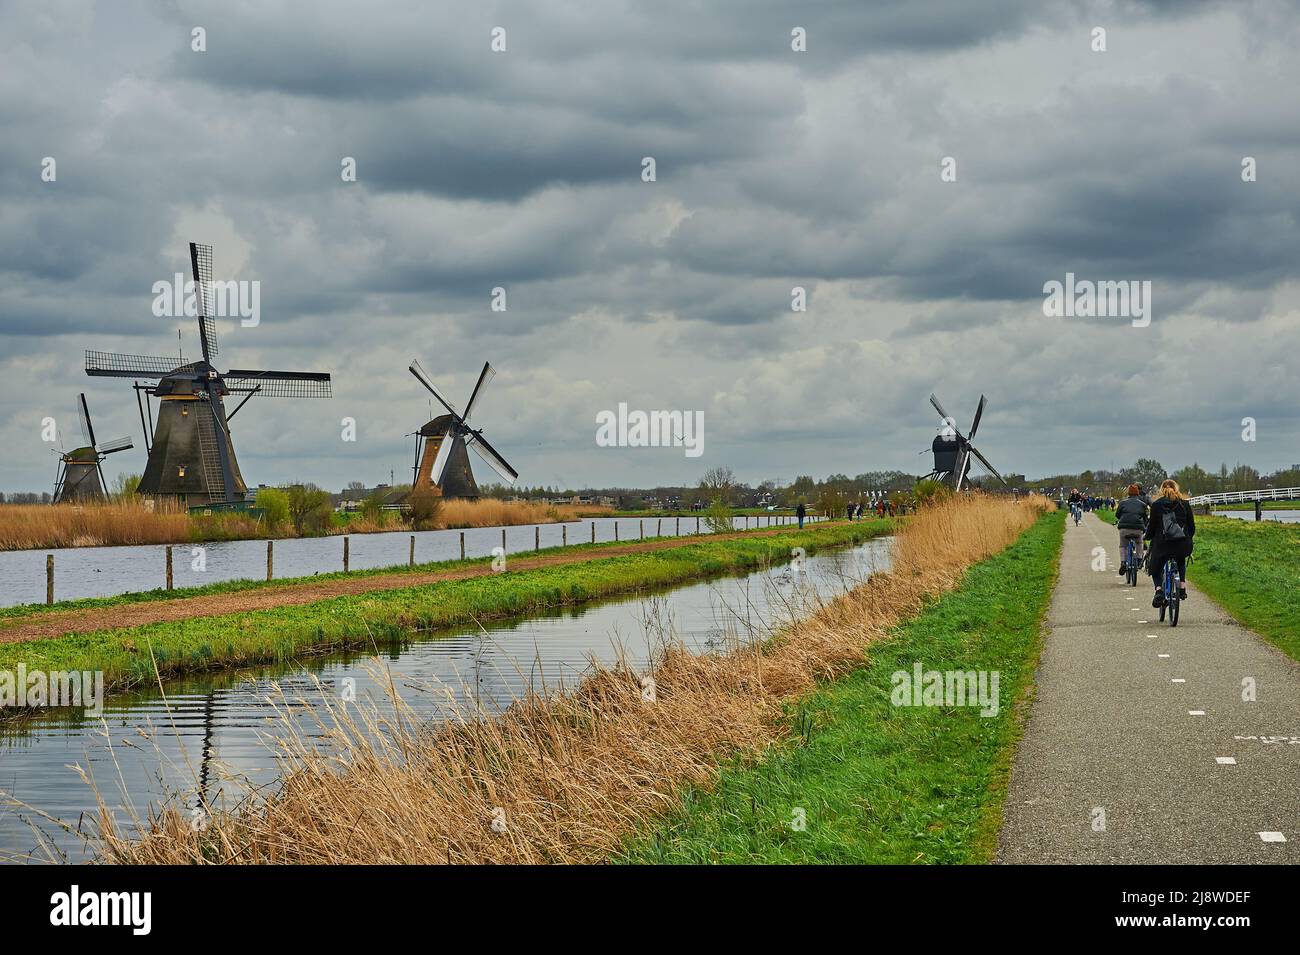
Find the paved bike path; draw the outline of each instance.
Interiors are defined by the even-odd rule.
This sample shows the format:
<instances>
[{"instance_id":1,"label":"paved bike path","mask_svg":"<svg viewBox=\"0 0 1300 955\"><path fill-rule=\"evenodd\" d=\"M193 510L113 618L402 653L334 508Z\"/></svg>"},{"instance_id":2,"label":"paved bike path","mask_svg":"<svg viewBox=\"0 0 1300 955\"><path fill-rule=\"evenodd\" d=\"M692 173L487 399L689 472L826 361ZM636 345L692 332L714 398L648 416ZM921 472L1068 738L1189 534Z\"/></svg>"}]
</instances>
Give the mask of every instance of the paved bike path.
<instances>
[{"instance_id":1,"label":"paved bike path","mask_svg":"<svg viewBox=\"0 0 1300 955\"><path fill-rule=\"evenodd\" d=\"M1048 615L1049 630L1037 676L1037 691L1015 759L997 861L1011 863L1300 863L1300 666L1237 623L1192 586L1177 629L1159 621L1148 577L1131 589L1118 576L1118 533L1089 513L1078 528L1068 519L1059 579ZM1242 683L1253 677L1257 702L1242 701ZM1096 547L1105 547L1106 570L1091 570ZM1098 810L1104 811L1104 830L1097 830Z\"/></svg>"}]
</instances>

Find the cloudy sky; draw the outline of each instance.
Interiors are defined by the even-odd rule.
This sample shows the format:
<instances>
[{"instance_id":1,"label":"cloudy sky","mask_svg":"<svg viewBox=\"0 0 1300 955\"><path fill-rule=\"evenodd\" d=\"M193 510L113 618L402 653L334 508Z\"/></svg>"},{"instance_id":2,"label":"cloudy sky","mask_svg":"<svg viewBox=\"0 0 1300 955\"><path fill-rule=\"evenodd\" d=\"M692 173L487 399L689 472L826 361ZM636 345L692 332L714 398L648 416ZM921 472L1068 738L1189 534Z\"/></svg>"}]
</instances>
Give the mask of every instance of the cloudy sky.
<instances>
[{"instance_id":1,"label":"cloudy sky","mask_svg":"<svg viewBox=\"0 0 1300 955\"><path fill-rule=\"evenodd\" d=\"M430 416L426 394L405 369L416 355L453 399L465 400L484 359L499 370L474 417L527 484L571 486L694 482L707 467L729 465L747 481L893 468L919 473L938 423L926 400L933 389L964 427L982 391L991 401L976 442L1000 470L1040 475L1156 457L1168 466L1245 462L1265 470L1300 462L1300 95L1300 8L1285 2L724 2L134 2L0 2L0 490L48 490L56 467L40 427L48 415L75 441L74 396L86 391L100 437L142 430L128 382L84 376L85 348L151 355L198 354L193 322L153 316L153 284L187 268L187 240L213 244L217 277L261 282L261 324L222 323L219 367L325 370L335 375L332 400L254 399L233 422L237 452L249 484L305 479L330 487L410 475L412 431ZM703 412L705 452L596 446L596 414L619 405ZM1070 272L1084 280L1152 282L1151 319L1045 317L1043 284ZM113 457L108 471L144 469L141 447ZM808 310L791 311L792 287L808 289ZM341 441L343 417L356 418L357 441ZM1257 441L1242 441L1242 418L1256 419ZM656 182L642 181L643 157L655 157ZM496 286L506 288L507 311L490 309ZM1243 182L1243 157L1254 157L1257 181ZM340 175L344 156L356 159L356 182ZM793 29L806 30L806 52L791 50ZM505 29L505 52L491 50L493 28ZM943 157L955 159L956 182L941 177ZM206 30L206 52L192 50L194 28ZM56 159L56 180L41 178L44 158Z\"/></svg>"}]
</instances>

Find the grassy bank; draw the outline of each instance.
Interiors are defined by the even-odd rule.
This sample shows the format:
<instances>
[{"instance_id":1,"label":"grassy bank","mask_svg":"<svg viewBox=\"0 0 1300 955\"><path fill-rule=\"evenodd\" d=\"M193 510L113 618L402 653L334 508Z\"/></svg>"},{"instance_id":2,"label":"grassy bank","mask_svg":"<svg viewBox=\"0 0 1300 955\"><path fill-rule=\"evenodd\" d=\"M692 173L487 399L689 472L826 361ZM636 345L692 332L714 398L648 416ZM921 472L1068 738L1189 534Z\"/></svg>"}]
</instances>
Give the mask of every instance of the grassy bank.
<instances>
[{"instance_id":1,"label":"grassy bank","mask_svg":"<svg viewBox=\"0 0 1300 955\"><path fill-rule=\"evenodd\" d=\"M1275 522L1252 522L1231 518L1201 517L1197 516L1194 555L1188 569L1188 578L1243 625L1258 633L1294 659L1300 660L1300 605L1295 598L1300 589L1300 526Z\"/></svg>"},{"instance_id":2,"label":"grassy bank","mask_svg":"<svg viewBox=\"0 0 1300 955\"><path fill-rule=\"evenodd\" d=\"M1015 703L1029 690L1040 647L1041 625L1056 577L1064 514L1045 515L1009 549L970 568L961 584L872 648L869 664L800 701L788 711L789 742L772 749L758 765L731 767L711 789L687 791L681 811L666 823L638 836L623 853L623 861L647 863L982 863L993 857L1019 724ZM999 671L1001 708L996 717L982 717L976 707L897 707L891 704L891 673L911 670L918 660L925 670ZM801 810L804 830L794 829Z\"/></svg>"},{"instance_id":3,"label":"grassy bank","mask_svg":"<svg viewBox=\"0 0 1300 955\"><path fill-rule=\"evenodd\" d=\"M191 671L274 661L351 646L385 645L411 638L412 631L494 619L579 603L593 598L674 584L682 581L788 561L795 546L812 552L820 548L853 544L891 531L892 521L827 524L803 531L711 541L706 539L673 548L564 565L338 597L302 605L178 621L0 645L0 671L20 664L47 670L102 670L108 687L118 690L153 679L154 661L164 677ZM582 545L591 551L609 545Z\"/></svg>"},{"instance_id":4,"label":"grassy bank","mask_svg":"<svg viewBox=\"0 0 1300 955\"><path fill-rule=\"evenodd\" d=\"M1300 590L1300 525L1271 521L1254 522L1231 518L1197 515L1193 557L1187 569L1188 578L1243 625L1258 633L1293 659L1300 660L1300 606L1294 598ZM1103 512L1100 517L1113 525L1114 512Z\"/></svg>"}]
</instances>

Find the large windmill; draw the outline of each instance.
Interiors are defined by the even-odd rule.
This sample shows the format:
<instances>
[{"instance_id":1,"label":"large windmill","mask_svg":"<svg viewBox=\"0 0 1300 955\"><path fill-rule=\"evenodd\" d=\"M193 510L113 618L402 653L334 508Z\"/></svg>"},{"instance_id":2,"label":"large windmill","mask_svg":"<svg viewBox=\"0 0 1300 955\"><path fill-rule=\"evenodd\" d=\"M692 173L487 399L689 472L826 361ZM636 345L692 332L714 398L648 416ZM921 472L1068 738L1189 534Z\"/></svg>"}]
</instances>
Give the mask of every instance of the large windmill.
<instances>
[{"instance_id":1,"label":"large windmill","mask_svg":"<svg viewBox=\"0 0 1300 955\"><path fill-rule=\"evenodd\" d=\"M471 448L510 485L516 481L519 475L482 436L482 430L469 427L469 421L483 387L495 376L495 370L486 361L463 414L441 394L418 361L413 359L409 367L410 372L422 383L448 412L429 421L415 433L417 440L413 490L433 487L446 497L478 498L479 491L472 472L466 448Z\"/></svg>"},{"instance_id":2,"label":"large windmill","mask_svg":"<svg viewBox=\"0 0 1300 955\"><path fill-rule=\"evenodd\" d=\"M1005 485L1006 481L972 443L987 403L985 396L981 395L969 433L964 438L957 429L955 419L950 416L942 406L935 395L931 394L930 401L943 420L943 425L932 444L934 463L930 477L948 484L958 491L966 484L973 458L985 469Z\"/></svg>"},{"instance_id":3,"label":"large windmill","mask_svg":"<svg viewBox=\"0 0 1300 955\"><path fill-rule=\"evenodd\" d=\"M252 396L298 398L331 397L331 379L329 373L234 369L221 374L210 362L217 353L211 247L190 242L189 249L194 284L196 313L202 359L198 361L86 351L86 374L136 379L135 388L159 399L158 417L148 447L148 461L138 489L144 497L173 498L188 506L244 501L248 489L238 467L228 423ZM245 396L228 416L223 400L228 394Z\"/></svg>"},{"instance_id":4,"label":"large windmill","mask_svg":"<svg viewBox=\"0 0 1300 955\"><path fill-rule=\"evenodd\" d=\"M101 464L108 454L132 448L133 444L129 437L119 438L100 443L96 440L85 394L79 394L77 408L84 445L69 451L60 451L60 460L53 498L55 504L70 501L103 500L107 495L107 486L104 480Z\"/></svg>"}]
</instances>

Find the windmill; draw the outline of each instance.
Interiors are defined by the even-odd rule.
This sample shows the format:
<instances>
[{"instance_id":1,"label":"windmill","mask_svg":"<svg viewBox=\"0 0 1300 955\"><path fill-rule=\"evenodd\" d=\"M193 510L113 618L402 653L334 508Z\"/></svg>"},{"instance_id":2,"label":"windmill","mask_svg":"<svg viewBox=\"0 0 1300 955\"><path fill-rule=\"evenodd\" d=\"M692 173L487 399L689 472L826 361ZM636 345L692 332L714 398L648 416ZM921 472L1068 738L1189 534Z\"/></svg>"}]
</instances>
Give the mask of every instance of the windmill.
<instances>
[{"instance_id":1,"label":"windmill","mask_svg":"<svg viewBox=\"0 0 1300 955\"><path fill-rule=\"evenodd\" d=\"M935 395L931 394L930 401L943 420L943 426L931 445L935 461L930 477L948 484L959 491L966 482L971 466L973 456L991 474L1005 485L1005 480L972 443L987 403L985 396L981 395L969 432L964 438L956 428L956 422L941 405Z\"/></svg>"},{"instance_id":2,"label":"windmill","mask_svg":"<svg viewBox=\"0 0 1300 955\"><path fill-rule=\"evenodd\" d=\"M189 506L244 501L247 491L231 441L229 421L255 395L290 398L331 397L331 376L327 373L237 369L221 373L210 362L218 352L214 308L215 290L212 278L212 247L190 242L189 249L194 286L194 300L202 358L198 361L86 351L86 373L91 376L133 378L136 391L159 398L157 424L145 429L148 459L138 492L150 498L172 497ZM244 395L234 411L226 413L223 398L228 395Z\"/></svg>"},{"instance_id":3,"label":"windmill","mask_svg":"<svg viewBox=\"0 0 1300 955\"><path fill-rule=\"evenodd\" d=\"M134 442L128 437L119 438L97 444L85 394L81 393L77 405L84 445L71 451L60 451L60 463L53 496L54 504L70 501L101 500L107 496L107 486L104 480L101 464L108 454L132 448Z\"/></svg>"},{"instance_id":4,"label":"windmill","mask_svg":"<svg viewBox=\"0 0 1300 955\"><path fill-rule=\"evenodd\" d=\"M519 475L482 436L482 429L471 429L469 422L482 388L497 374L489 363L485 363L463 414L441 394L418 361L414 358L409 367L410 371L448 412L429 421L414 434L417 438L413 490L433 486L446 497L477 498L479 493L465 448L471 448L510 485L516 481Z\"/></svg>"}]
</instances>

